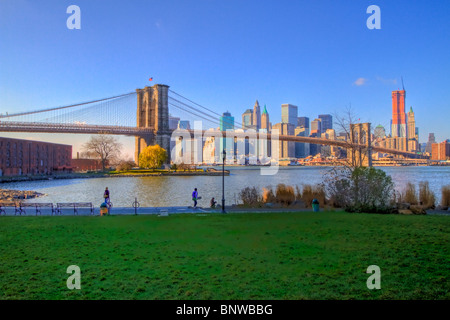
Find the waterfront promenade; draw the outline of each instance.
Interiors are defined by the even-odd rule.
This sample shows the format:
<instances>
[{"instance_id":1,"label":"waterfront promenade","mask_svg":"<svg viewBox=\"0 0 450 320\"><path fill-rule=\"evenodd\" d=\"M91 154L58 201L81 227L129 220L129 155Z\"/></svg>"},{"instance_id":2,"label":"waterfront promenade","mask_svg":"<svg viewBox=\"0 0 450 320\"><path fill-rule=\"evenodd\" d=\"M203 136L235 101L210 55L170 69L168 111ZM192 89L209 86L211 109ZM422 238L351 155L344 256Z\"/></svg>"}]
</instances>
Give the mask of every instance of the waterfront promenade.
<instances>
[{"instance_id":1,"label":"waterfront promenade","mask_svg":"<svg viewBox=\"0 0 450 320\"><path fill-rule=\"evenodd\" d=\"M169 206L167 207L141 207L136 210L137 215L157 215L162 217L174 214L195 214L199 215L218 214L222 214L221 208L197 207L197 208L182 206ZM283 213L306 212L312 212L311 208L307 209L291 208L247 208L235 206L226 207L226 214L243 213ZM1 216L12 216L31 217L36 215L36 211L33 207L26 208L25 213L20 214L16 214L14 207L7 207ZM131 215L135 215L135 209L132 207L119 207L115 208L110 208L110 216ZM426 210L427 215L450 215L450 210ZM89 208L77 208L78 214L76 216L92 216L91 212ZM74 216L74 212L72 208L62 209L62 214L54 215L55 217L66 216ZM51 216L52 216L52 211L48 208L41 208L41 213L36 216ZM321 208L318 214L321 212L333 212L344 211L341 209L327 209ZM101 216L100 215L100 208L95 207L93 216Z\"/></svg>"},{"instance_id":2,"label":"waterfront promenade","mask_svg":"<svg viewBox=\"0 0 450 320\"><path fill-rule=\"evenodd\" d=\"M215 214L213 213L221 214L221 208L197 207L197 208L182 206L171 206L167 207L141 207L137 209L137 215L158 215L163 216L171 214ZM230 207L226 206L226 213L245 213L254 212L263 213L286 212L312 211L312 209L275 208L254 208ZM6 207L2 216L36 216L36 210L32 207L25 209L25 213L20 214L16 213L14 207ZM110 209L110 215L134 215L136 210L132 207L118 207ZM77 208L78 216L92 216L91 212L89 208ZM74 211L70 208L62 209L62 213L54 216L74 216ZM40 208L41 213L37 216L52 216L52 211L48 208ZM100 216L100 208L94 208L94 216Z\"/></svg>"}]
</instances>

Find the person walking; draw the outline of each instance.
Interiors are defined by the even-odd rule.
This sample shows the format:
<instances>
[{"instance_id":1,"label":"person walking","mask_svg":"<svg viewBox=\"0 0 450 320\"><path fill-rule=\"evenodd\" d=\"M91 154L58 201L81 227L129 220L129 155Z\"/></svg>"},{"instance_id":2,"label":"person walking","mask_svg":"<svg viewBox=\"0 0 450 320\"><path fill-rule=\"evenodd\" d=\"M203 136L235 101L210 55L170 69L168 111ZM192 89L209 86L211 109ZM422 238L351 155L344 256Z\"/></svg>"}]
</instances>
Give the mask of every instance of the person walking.
<instances>
[{"instance_id":1,"label":"person walking","mask_svg":"<svg viewBox=\"0 0 450 320\"><path fill-rule=\"evenodd\" d=\"M107 186L104 192L104 195L103 196L105 200L105 204L106 203L108 204L110 201L110 194L108 188Z\"/></svg>"},{"instance_id":2,"label":"person walking","mask_svg":"<svg viewBox=\"0 0 450 320\"><path fill-rule=\"evenodd\" d=\"M195 188L192 194L192 199L194 202L194 207L195 209L197 205L198 193L197 188Z\"/></svg>"}]
</instances>

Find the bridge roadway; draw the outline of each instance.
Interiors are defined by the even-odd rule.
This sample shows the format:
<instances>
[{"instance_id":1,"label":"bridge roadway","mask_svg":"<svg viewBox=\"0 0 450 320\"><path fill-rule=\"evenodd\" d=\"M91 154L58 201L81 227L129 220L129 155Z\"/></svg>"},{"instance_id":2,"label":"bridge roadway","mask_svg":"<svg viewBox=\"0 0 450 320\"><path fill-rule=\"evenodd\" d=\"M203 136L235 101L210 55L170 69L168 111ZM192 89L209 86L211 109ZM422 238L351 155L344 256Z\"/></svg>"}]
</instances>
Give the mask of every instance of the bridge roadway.
<instances>
[{"instance_id":1,"label":"bridge roadway","mask_svg":"<svg viewBox=\"0 0 450 320\"><path fill-rule=\"evenodd\" d=\"M154 134L154 130L150 128L143 128L124 126L93 125L77 124L57 124L38 122L22 122L0 121L0 132L23 132L56 133L85 134L104 134L134 136L150 136ZM308 143L312 144L338 146L347 149L352 148L364 150L368 146L360 144L350 143L346 141L338 140L332 140L319 138L296 136L278 135L279 141L286 141ZM373 146L371 151L404 156L410 158L426 158L411 152ZM232 137L241 138L259 138L259 133L254 133L234 131ZM208 130L202 130L202 135L208 135L213 136L221 134L224 137L228 136L226 131ZM195 133L194 130L176 130L180 136L188 134L193 138ZM261 134L263 139L271 140L272 134Z\"/></svg>"}]
</instances>

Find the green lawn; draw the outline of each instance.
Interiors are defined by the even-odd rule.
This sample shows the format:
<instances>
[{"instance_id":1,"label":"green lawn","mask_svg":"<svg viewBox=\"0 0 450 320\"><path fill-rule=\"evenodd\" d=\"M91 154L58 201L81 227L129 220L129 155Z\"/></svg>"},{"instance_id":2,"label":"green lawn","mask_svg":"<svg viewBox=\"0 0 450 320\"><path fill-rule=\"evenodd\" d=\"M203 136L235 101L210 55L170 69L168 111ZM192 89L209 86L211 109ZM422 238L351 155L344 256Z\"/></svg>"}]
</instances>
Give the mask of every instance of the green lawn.
<instances>
[{"instance_id":1,"label":"green lawn","mask_svg":"<svg viewBox=\"0 0 450 320\"><path fill-rule=\"evenodd\" d=\"M206 216L186 215L173 215L168 217L146 216L70 217L0 217L0 299L450 299L450 216L418 216L355 214L340 212L303 213L214 214ZM78 265L81 270L81 290L69 290L66 286L67 275L66 270L69 265ZM369 290L365 283L370 275L365 272L369 265L378 265L381 269L381 290Z\"/></svg>"}]
</instances>

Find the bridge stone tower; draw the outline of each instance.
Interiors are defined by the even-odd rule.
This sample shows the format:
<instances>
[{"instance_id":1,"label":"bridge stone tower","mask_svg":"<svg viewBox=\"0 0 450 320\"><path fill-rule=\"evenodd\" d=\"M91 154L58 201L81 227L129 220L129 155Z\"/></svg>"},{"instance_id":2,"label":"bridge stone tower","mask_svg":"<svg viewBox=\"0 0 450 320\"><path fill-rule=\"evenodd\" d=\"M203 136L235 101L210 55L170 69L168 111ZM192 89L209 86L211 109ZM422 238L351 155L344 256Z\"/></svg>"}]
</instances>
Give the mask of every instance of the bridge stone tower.
<instances>
[{"instance_id":1,"label":"bridge stone tower","mask_svg":"<svg viewBox=\"0 0 450 320\"><path fill-rule=\"evenodd\" d=\"M135 161L139 166L139 156L142 150L148 146L157 144L166 150L168 156L167 161L170 161L170 146L171 132L169 129L168 93L169 86L160 84L157 84L151 87L146 86L144 89L136 89L137 95L137 128L149 128L152 132L147 135L136 137L135 148Z\"/></svg>"},{"instance_id":2,"label":"bridge stone tower","mask_svg":"<svg viewBox=\"0 0 450 320\"><path fill-rule=\"evenodd\" d=\"M371 130L371 123L358 123L356 124L350 124L350 140L351 144L355 144L364 145L364 147L359 147L351 148L347 150L347 157L352 165L361 166L372 167L372 153Z\"/></svg>"}]
</instances>

